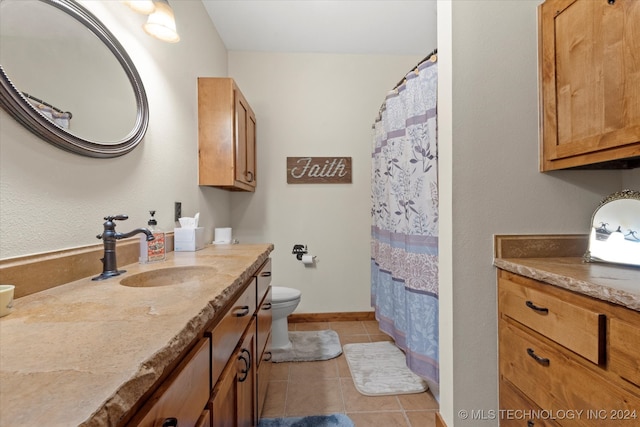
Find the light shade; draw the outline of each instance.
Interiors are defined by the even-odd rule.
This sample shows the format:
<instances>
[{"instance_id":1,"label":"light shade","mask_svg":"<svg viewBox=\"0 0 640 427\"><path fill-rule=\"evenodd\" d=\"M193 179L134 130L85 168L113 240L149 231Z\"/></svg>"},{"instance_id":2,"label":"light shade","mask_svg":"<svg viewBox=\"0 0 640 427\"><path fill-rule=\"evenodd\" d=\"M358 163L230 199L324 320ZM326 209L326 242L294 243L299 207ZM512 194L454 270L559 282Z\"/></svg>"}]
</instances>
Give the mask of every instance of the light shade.
<instances>
[{"instance_id":1,"label":"light shade","mask_svg":"<svg viewBox=\"0 0 640 427\"><path fill-rule=\"evenodd\" d=\"M147 22L143 27L145 31L150 35L161 40L172 43L178 42L180 39L179 35L177 34L175 20L173 11L167 0L154 0L155 10L148 18Z\"/></svg>"},{"instance_id":2,"label":"light shade","mask_svg":"<svg viewBox=\"0 0 640 427\"><path fill-rule=\"evenodd\" d=\"M133 10L139 13L148 15L154 12L155 6L153 0L121 0L121 2L125 4Z\"/></svg>"}]
</instances>

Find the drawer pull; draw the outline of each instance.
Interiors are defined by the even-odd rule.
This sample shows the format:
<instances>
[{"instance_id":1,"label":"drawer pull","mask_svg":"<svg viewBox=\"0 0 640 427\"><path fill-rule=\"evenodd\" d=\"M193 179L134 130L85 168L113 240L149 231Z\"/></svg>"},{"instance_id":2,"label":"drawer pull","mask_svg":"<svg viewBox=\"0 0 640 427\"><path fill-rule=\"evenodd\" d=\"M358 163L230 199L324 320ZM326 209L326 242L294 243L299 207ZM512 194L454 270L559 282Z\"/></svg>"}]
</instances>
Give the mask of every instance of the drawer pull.
<instances>
[{"instance_id":1,"label":"drawer pull","mask_svg":"<svg viewBox=\"0 0 640 427\"><path fill-rule=\"evenodd\" d=\"M268 272L262 272L260 275L260 277L271 277L271 273L272 274L269 270Z\"/></svg>"},{"instance_id":2,"label":"drawer pull","mask_svg":"<svg viewBox=\"0 0 640 427\"><path fill-rule=\"evenodd\" d=\"M272 303L270 302L263 304L262 309L265 310L270 310L272 307Z\"/></svg>"},{"instance_id":3,"label":"drawer pull","mask_svg":"<svg viewBox=\"0 0 640 427\"><path fill-rule=\"evenodd\" d=\"M163 424L162 422L162 427L178 427L178 422L177 418L175 418L171 417L173 418L168 418L164 419Z\"/></svg>"},{"instance_id":4,"label":"drawer pull","mask_svg":"<svg viewBox=\"0 0 640 427\"><path fill-rule=\"evenodd\" d=\"M535 422L531 420L528 420L527 423L527 427L533 427L535 426Z\"/></svg>"},{"instance_id":5,"label":"drawer pull","mask_svg":"<svg viewBox=\"0 0 640 427\"><path fill-rule=\"evenodd\" d=\"M548 308L540 307L536 306L532 301L527 300L526 302L526 306L539 313L549 314L547 313L549 312Z\"/></svg>"},{"instance_id":6,"label":"drawer pull","mask_svg":"<svg viewBox=\"0 0 640 427\"><path fill-rule=\"evenodd\" d=\"M247 379L249 372L251 368L251 354L248 350L244 349L242 349L238 359L243 361L245 365L244 369L241 369L240 373L245 375L237 380L240 382L244 382ZM247 358L246 358L242 355L246 353L247 354Z\"/></svg>"},{"instance_id":7,"label":"drawer pull","mask_svg":"<svg viewBox=\"0 0 640 427\"><path fill-rule=\"evenodd\" d=\"M527 348L527 354L535 360L535 361L544 366L549 366L550 361L548 358L544 358L539 356L535 354L535 351L531 348Z\"/></svg>"},{"instance_id":8,"label":"drawer pull","mask_svg":"<svg viewBox=\"0 0 640 427\"><path fill-rule=\"evenodd\" d=\"M263 361L265 361L267 362L272 360L272 352L270 351L268 351L264 353Z\"/></svg>"},{"instance_id":9,"label":"drawer pull","mask_svg":"<svg viewBox=\"0 0 640 427\"><path fill-rule=\"evenodd\" d=\"M242 310L240 311L234 312L234 316L237 317L243 317L249 314L249 306L244 306L236 308L236 310Z\"/></svg>"}]
</instances>

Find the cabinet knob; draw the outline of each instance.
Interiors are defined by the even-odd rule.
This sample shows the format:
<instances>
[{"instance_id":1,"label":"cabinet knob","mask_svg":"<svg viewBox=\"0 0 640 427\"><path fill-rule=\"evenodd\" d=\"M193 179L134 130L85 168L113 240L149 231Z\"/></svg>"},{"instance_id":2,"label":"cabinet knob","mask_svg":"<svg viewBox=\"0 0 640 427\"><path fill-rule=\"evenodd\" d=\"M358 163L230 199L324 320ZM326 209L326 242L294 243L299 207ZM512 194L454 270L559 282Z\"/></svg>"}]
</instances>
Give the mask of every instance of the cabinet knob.
<instances>
[{"instance_id":1,"label":"cabinet knob","mask_svg":"<svg viewBox=\"0 0 640 427\"><path fill-rule=\"evenodd\" d=\"M611 5L615 4L615 0L608 0L608 4Z\"/></svg>"},{"instance_id":2,"label":"cabinet knob","mask_svg":"<svg viewBox=\"0 0 640 427\"><path fill-rule=\"evenodd\" d=\"M176 418L170 417L172 418L167 418L163 420L162 427L178 427L178 422L177 418Z\"/></svg>"},{"instance_id":3,"label":"cabinet knob","mask_svg":"<svg viewBox=\"0 0 640 427\"><path fill-rule=\"evenodd\" d=\"M254 175L252 171L247 171L246 174L249 183L254 181Z\"/></svg>"}]
</instances>

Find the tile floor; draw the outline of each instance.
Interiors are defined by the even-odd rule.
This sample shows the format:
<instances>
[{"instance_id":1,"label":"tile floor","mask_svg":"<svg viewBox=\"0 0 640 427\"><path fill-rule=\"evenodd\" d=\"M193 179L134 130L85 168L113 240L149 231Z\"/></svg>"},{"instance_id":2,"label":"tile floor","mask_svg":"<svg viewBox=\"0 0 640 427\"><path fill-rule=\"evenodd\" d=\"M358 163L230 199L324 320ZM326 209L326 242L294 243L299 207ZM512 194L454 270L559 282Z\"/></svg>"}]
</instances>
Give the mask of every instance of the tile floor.
<instances>
[{"instance_id":1,"label":"tile floor","mask_svg":"<svg viewBox=\"0 0 640 427\"><path fill-rule=\"evenodd\" d=\"M273 363L271 376L262 417L268 418L345 413L352 419L356 427L434 427L438 403L429 391L423 393L391 396L366 396L359 393L355 388L344 353L338 357L329 361ZM377 321L347 321L335 322L291 323L288 330L316 330L333 329L338 333L342 345L349 343L374 342L392 339L379 330Z\"/></svg>"}]
</instances>

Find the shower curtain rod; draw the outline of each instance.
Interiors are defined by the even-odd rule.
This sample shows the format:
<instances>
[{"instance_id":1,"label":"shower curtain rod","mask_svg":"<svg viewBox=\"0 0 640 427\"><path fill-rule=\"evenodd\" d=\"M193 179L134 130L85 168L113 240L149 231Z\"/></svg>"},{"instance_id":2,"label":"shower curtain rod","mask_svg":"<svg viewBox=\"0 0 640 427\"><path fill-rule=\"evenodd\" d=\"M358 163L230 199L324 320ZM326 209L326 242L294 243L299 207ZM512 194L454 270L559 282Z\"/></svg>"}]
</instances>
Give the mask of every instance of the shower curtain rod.
<instances>
[{"instance_id":1,"label":"shower curtain rod","mask_svg":"<svg viewBox=\"0 0 640 427\"><path fill-rule=\"evenodd\" d=\"M428 55L419 62L416 66L412 68L409 72L417 70L420 65L428 60L432 60L432 62L438 61L437 60L437 48L436 48ZM406 77L403 77L394 87L392 90L396 89L406 81Z\"/></svg>"},{"instance_id":2,"label":"shower curtain rod","mask_svg":"<svg viewBox=\"0 0 640 427\"><path fill-rule=\"evenodd\" d=\"M72 117L72 113L63 111L60 109L36 97L25 92L22 92L22 95L27 98L46 106L51 108L55 111L59 113L64 114L64 113L69 114L69 118L70 118Z\"/></svg>"}]
</instances>

